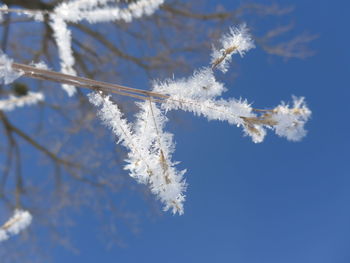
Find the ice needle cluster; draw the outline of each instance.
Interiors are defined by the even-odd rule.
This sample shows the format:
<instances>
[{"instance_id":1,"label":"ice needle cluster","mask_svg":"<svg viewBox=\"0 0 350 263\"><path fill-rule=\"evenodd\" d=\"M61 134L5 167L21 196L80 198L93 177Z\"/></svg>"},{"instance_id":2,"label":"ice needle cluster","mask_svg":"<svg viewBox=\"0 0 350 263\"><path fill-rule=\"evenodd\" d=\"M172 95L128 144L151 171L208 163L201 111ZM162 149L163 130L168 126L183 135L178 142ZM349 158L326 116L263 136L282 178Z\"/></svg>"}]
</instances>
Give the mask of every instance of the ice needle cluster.
<instances>
[{"instance_id":1,"label":"ice needle cluster","mask_svg":"<svg viewBox=\"0 0 350 263\"><path fill-rule=\"evenodd\" d=\"M14 212L14 214L5 224L0 227L0 242L6 240L11 237L11 236L16 235L22 231L26 228L31 224L32 218L31 214L27 211L16 209Z\"/></svg>"},{"instance_id":2,"label":"ice needle cluster","mask_svg":"<svg viewBox=\"0 0 350 263\"><path fill-rule=\"evenodd\" d=\"M175 213L183 214L183 210L184 192L186 188L186 184L183 178L184 171L178 171L175 167L176 163L170 160L175 147L172 138L172 134L163 131L165 123L167 119L163 113L151 99L139 104L140 109L135 125L130 124L125 118L116 104L111 101L110 97L100 92L94 92L89 95L89 99L95 106L99 107L99 116L107 126L109 126L118 139L128 150L127 164L124 169L129 170L131 176L141 183L149 185L151 190L160 200L165 205L164 210L170 209Z\"/></svg>"},{"instance_id":3,"label":"ice needle cluster","mask_svg":"<svg viewBox=\"0 0 350 263\"><path fill-rule=\"evenodd\" d=\"M226 100L220 97L226 90L223 84L217 81L214 72L216 68L226 72L232 55L237 53L241 55L255 46L245 24L238 27L230 27L230 32L221 38L222 51L213 50L211 67L204 67L194 72L192 76L176 80L172 79L154 82L152 94L160 94L162 99L150 97L145 97L145 101L138 104L140 111L136 116L136 120L134 124L128 122L121 112L116 104L111 101L110 97L100 92L91 93L88 99L100 109L98 114L105 124L111 128L120 141L129 151L126 168L130 171L130 175L140 183L149 184L151 191L165 204L165 210L171 209L173 213L183 214L183 204L185 197L186 184L183 178L184 171L178 171L171 157L175 148L172 135L164 130L167 119L165 115L169 110L183 110L208 119L224 121L243 128L244 134L250 136L255 143L263 142L267 129L274 130L278 135L292 141L300 140L306 133L303 126L310 117L311 112L307 107L303 98L293 97L293 105L284 103L270 110L256 110L246 100L230 98Z\"/></svg>"},{"instance_id":4,"label":"ice needle cluster","mask_svg":"<svg viewBox=\"0 0 350 263\"><path fill-rule=\"evenodd\" d=\"M219 69L224 73L228 70L233 54L239 53L242 57L246 52L255 47L253 41L246 24L242 24L237 27L231 27L228 33L222 36L220 40L220 48L214 46L212 49L212 59L211 63L213 68L217 67Z\"/></svg>"}]
</instances>

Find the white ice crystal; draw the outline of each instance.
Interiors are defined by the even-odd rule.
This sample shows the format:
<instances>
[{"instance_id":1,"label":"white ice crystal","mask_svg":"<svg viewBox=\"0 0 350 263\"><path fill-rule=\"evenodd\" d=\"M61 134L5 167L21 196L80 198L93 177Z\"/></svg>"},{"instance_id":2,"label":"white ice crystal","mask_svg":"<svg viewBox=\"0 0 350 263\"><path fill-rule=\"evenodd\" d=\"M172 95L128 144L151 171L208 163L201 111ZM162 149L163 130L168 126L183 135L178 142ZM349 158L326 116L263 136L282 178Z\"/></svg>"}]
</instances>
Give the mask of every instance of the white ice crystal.
<instances>
[{"instance_id":1,"label":"white ice crystal","mask_svg":"<svg viewBox=\"0 0 350 263\"><path fill-rule=\"evenodd\" d=\"M11 111L16 108L26 106L32 105L44 100L44 95L40 92L33 92L29 91L27 95L21 96L16 96L10 95L8 99L0 100L0 110L5 111Z\"/></svg>"},{"instance_id":2,"label":"white ice crystal","mask_svg":"<svg viewBox=\"0 0 350 263\"><path fill-rule=\"evenodd\" d=\"M244 118L251 118L256 116L252 111L250 104L245 100L230 99L226 100L217 98L226 90L222 83L217 82L213 73L212 69L206 68L195 72L189 79L169 80L162 82L154 82L153 91L156 92L169 95L169 97L161 106L165 111L174 110L182 110L191 112L198 116L202 116L210 120L215 120L226 121L230 124L240 126L244 125ZM252 136L254 142L262 141L256 135L249 132L249 130L245 129L245 133Z\"/></svg>"},{"instance_id":3,"label":"white ice crystal","mask_svg":"<svg viewBox=\"0 0 350 263\"><path fill-rule=\"evenodd\" d=\"M6 85L11 83L22 75L21 71L13 70L12 67L13 60L9 58L4 54L0 50L0 83L4 83Z\"/></svg>"},{"instance_id":4,"label":"white ice crystal","mask_svg":"<svg viewBox=\"0 0 350 263\"><path fill-rule=\"evenodd\" d=\"M136 179L138 182L149 185L151 190L165 205L164 210L172 209L173 213L183 214L183 203L185 199L184 192L186 188L186 184L183 178L184 171L177 171L175 168L176 163L171 161L171 156L175 148L172 139L172 135L163 131L166 118L158 108L155 103L148 101L139 104L141 110L137 117L137 121L134 127L131 126L120 111L117 105L112 102L109 96L105 96L98 92L89 94L89 101L99 108L98 115L105 124L110 127L120 142L129 150L127 160L128 164L125 168L130 171L130 176Z\"/></svg>"},{"instance_id":5,"label":"white ice crystal","mask_svg":"<svg viewBox=\"0 0 350 263\"><path fill-rule=\"evenodd\" d=\"M27 211L16 209L13 216L0 228L0 241L2 241L7 240L10 236L15 235L16 235L30 225L32 220L32 215Z\"/></svg>"},{"instance_id":6,"label":"white ice crystal","mask_svg":"<svg viewBox=\"0 0 350 263\"><path fill-rule=\"evenodd\" d=\"M49 70L49 68L45 62L41 61L37 62L39 63L32 63L30 64L39 69Z\"/></svg>"},{"instance_id":7,"label":"white ice crystal","mask_svg":"<svg viewBox=\"0 0 350 263\"><path fill-rule=\"evenodd\" d=\"M212 57L211 64L219 69L224 73L227 72L230 63L233 55L238 53L242 56L251 49L255 47L253 40L245 23L237 27L231 27L229 33L223 35L220 40L221 48L213 47L211 57Z\"/></svg>"},{"instance_id":8,"label":"white ice crystal","mask_svg":"<svg viewBox=\"0 0 350 263\"><path fill-rule=\"evenodd\" d=\"M291 106L287 104L283 103L275 108L271 117L276 123L274 127L276 134L282 137L286 137L289 140L294 141L298 141L302 139L306 135L306 131L304 128L305 123L307 122L311 115L311 112L306 105L303 97L298 98L293 96L293 105Z\"/></svg>"},{"instance_id":9,"label":"white ice crystal","mask_svg":"<svg viewBox=\"0 0 350 263\"><path fill-rule=\"evenodd\" d=\"M104 22L122 20L126 22L131 22L135 18L139 18L145 15L150 15L154 13L165 0L140 0L136 2L132 2L127 5L127 7L120 7L117 5L107 5L108 2L116 2L109 0L89 0L91 1L82 0L70 1L72 2L63 3L58 6L55 11L60 17L66 21L74 22L78 22L82 20L86 20L91 23Z\"/></svg>"},{"instance_id":10,"label":"white ice crystal","mask_svg":"<svg viewBox=\"0 0 350 263\"><path fill-rule=\"evenodd\" d=\"M141 0L129 3L126 7L121 8L113 0L76 0L61 3L55 7L54 11L50 16L51 21L50 25L54 32L55 40L59 50L59 55L61 62L61 72L67 74L76 75L74 68L75 61L72 50L71 32L67 26L67 22L80 23L83 19L90 23L107 22L122 20L126 22L131 22L133 18L139 18L145 15L150 15L154 13L165 0ZM62 86L69 96L74 95L76 91L75 86L64 84ZM113 6L108 4L114 2Z\"/></svg>"},{"instance_id":11,"label":"white ice crystal","mask_svg":"<svg viewBox=\"0 0 350 263\"><path fill-rule=\"evenodd\" d=\"M172 209L173 213L183 214L183 203L185 199L184 192L186 189L186 184L183 178L185 171L178 171L175 167L176 163L172 161L172 155L175 149L175 145L173 141L173 135L163 131L164 129L167 118L154 102L150 101L146 101L139 104L140 109L135 126L135 140L143 152L147 153L148 158L148 179L151 190L165 205L164 210ZM139 160L134 158L134 156L129 156L130 165L126 167L133 172L137 171Z\"/></svg>"},{"instance_id":12,"label":"white ice crystal","mask_svg":"<svg viewBox=\"0 0 350 263\"><path fill-rule=\"evenodd\" d=\"M44 16L42 12L38 11L34 11L30 10L32 11L25 11L21 14L27 15L26 16L31 18L35 20L35 21L42 22L44 21Z\"/></svg>"},{"instance_id":13,"label":"white ice crystal","mask_svg":"<svg viewBox=\"0 0 350 263\"><path fill-rule=\"evenodd\" d=\"M51 18L51 22L50 24L54 32L54 36L58 47L59 56L61 61L61 72L66 74L75 75L77 74L73 67L75 63L75 58L74 60L73 52L71 46L71 32L68 27L65 21L58 15L55 13L50 16ZM74 86L63 84L62 86L69 96L75 95L76 89Z\"/></svg>"},{"instance_id":14,"label":"white ice crystal","mask_svg":"<svg viewBox=\"0 0 350 263\"><path fill-rule=\"evenodd\" d=\"M212 68L203 68L194 72L193 76L177 80L168 80L161 83L155 83L153 91L163 94L167 94L171 96L177 96L180 98L184 98L203 101L209 99L219 96L226 90L223 84L216 81Z\"/></svg>"}]
</instances>

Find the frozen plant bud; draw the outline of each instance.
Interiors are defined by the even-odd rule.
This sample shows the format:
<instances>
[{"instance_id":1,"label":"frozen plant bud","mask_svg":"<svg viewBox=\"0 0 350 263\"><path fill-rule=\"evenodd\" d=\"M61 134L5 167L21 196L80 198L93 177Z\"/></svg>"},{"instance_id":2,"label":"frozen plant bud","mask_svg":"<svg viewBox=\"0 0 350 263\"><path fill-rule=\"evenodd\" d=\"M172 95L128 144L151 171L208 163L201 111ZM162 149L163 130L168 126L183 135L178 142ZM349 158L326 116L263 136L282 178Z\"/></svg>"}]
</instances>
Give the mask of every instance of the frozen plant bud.
<instances>
[{"instance_id":1,"label":"frozen plant bud","mask_svg":"<svg viewBox=\"0 0 350 263\"><path fill-rule=\"evenodd\" d=\"M232 55L238 53L242 56L251 49L255 47L251 36L245 23L241 25L237 27L231 27L229 33L223 35L220 41L222 47L218 49L218 48L214 47L211 55L212 59L211 62L212 68L216 68L220 69L224 73L228 71L228 65L231 61Z\"/></svg>"}]
</instances>

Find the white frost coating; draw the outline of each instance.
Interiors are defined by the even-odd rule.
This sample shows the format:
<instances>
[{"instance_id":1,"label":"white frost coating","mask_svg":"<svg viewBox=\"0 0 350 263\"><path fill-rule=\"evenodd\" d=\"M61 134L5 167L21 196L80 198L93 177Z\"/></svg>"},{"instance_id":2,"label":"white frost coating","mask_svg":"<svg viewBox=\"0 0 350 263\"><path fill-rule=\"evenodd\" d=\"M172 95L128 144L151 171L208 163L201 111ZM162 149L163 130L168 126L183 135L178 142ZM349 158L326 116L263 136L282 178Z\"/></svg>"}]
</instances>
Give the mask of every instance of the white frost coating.
<instances>
[{"instance_id":1,"label":"white frost coating","mask_svg":"<svg viewBox=\"0 0 350 263\"><path fill-rule=\"evenodd\" d=\"M278 135L294 141L300 140L305 134L304 125L311 115L311 111L305 106L304 99L293 97L293 106L284 103L271 110L256 110L246 100L238 99L225 99L219 98L226 89L222 83L217 81L212 70L230 61L232 54L237 53L242 55L253 46L244 24L238 28L231 28L230 34L222 37L222 45L225 50L224 55L216 57L211 68L203 68L197 71L190 77L177 80L172 79L161 82L154 82L152 92L167 96L160 100L160 109L152 98L144 97L145 101L138 104L140 111L136 116L136 120L134 126L128 123L116 105L112 103L109 96L104 96L102 92L89 94L89 101L101 109L98 114L105 124L111 128L120 141L129 151L125 169L129 170L131 176L141 183L148 184L151 190L165 205L164 210L171 209L173 213L183 214L183 206L187 185L183 177L185 171L177 171L175 167L177 163L172 161L172 157L175 147L172 134L163 131L167 120L165 113L171 110L181 110L191 112L198 116L202 116L210 120L226 121L230 124L243 127L244 135L249 135L256 144L263 141L266 134L266 129L273 129Z\"/></svg>"},{"instance_id":2,"label":"white frost coating","mask_svg":"<svg viewBox=\"0 0 350 263\"><path fill-rule=\"evenodd\" d=\"M12 69L12 66L13 60L9 58L4 54L0 51L0 83L2 83L2 82L6 85L11 83L18 78L23 74L19 71L15 70Z\"/></svg>"},{"instance_id":3,"label":"white frost coating","mask_svg":"<svg viewBox=\"0 0 350 263\"><path fill-rule=\"evenodd\" d=\"M49 69L46 63L42 61L41 61L37 63L31 63L31 65L39 69L49 70Z\"/></svg>"},{"instance_id":4,"label":"white frost coating","mask_svg":"<svg viewBox=\"0 0 350 263\"><path fill-rule=\"evenodd\" d=\"M2 100L0 100L0 110L5 111L11 111L16 108L26 106L32 105L44 100L44 96L42 93L38 92L28 92L28 94L23 96L15 97L17 96L10 95L8 99Z\"/></svg>"},{"instance_id":5,"label":"white frost coating","mask_svg":"<svg viewBox=\"0 0 350 263\"><path fill-rule=\"evenodd\" d=\"M223 35L220 40L221 46L220 48L213 47L211 56L212 58L211 62L214 66L219 60L223 60L215 66L219 69L224 73L227 72L230 63L233 55L239 53L242 57L246 52L255 47L253 40L245 23L241 25L237 27L231 27L229 33Z\"/></svg>"},{"instance_id":6,"label":"white frost coating","mask_svg":"<svg viewBox=\"0 0 350 263\"><path fill-rule=\"evenodd\" d=\"M145 153L144 149L136 144L135 137L132 131L132 127L128 123L121 112L117 105L116 105L111 101L109 96L105 96L98 92L88 94L90 102L99 108L98 115L105 125L112 129L118 140L118 143L120 143L124 146L130 151L129 155L133 156L141 161L141 165L139 167L139 172L130 175L135 178L139 181L143 183L147 183L148 179L148 173L147 175L148 168L147 164L148 162L146 159L148 155L147 152Z\"/></svg>"},{"instance_id":7,"label":"white frost coating","mask_svg":"<svg viewBox=\"0 0 350 263\"><path fill-rule=\"evenodd\" d=\"M100 93L90 93L89 98L90 102L99 108L98 115L105 124L110 127L119 140L129 151L127 161L128 165L124 168L130 170L130 176L134 178L139 182L145 184L149 184L151 190L165 205L164 210L170 209L175 213L183 214L183 204L185 197L183 193L186 188L186 184L183 178L184 171L177 171L175 168L176 163L171 161L171 156L175 148L173 143L171 134L163 132L164 124L167 119L156 106L155 104L147 101L139 104L141 110L137 117L138 119L133 129L127 122L120 111L117 105L113 104L108 96L104 96Z\"/></svg>"},{"instance_id":8,"label":"white frost coating","mask_svg":"<svg viewBox=\"0 0 350 263\"><path fill-rule=\"evenodd\" d=\"M67 22L72 22L77 23L83 20L86 20L91 23L116 21L117 20L122 20L126 22L131 22L133 18L138 18L144 15L150 15L154 13L165 0L142 0L128 4L124 9L114 5L112 6L108 5L109 2L116 2L111 0L77 0L75 1L65 2L58 5L50 16L51 21L50 25L54 32L54 36L59 50L59 55L61 62L61 72L67 74L76 76L76 72L73 67L75 62L71 46L71 31L68 29ZM75 95L76 90L75 86L64 84L62 86L69 96Z\"/></svg>"},{"instance_id":9,"label":"white frost coating","mask_svg":"<svg viewBox=\"0 0 350 263\"><path fill-rule=\"evenodd\" d=\"M15 235L16 235L20 232L26 228L31 224L32 218L31 214L27 211L16 209L13 216L0 228L0 241L2 241L7 240L10 236Z\"/></svg>"},{"instance_id":10,"label":"white frost coating","mask_svg":"<svg viewBox=\"0 0 350 263\"><path fill-rule=\"evenodd\" d=\"M172 80L168 80L163 83L155 84L154 91L172 96L177 96L181 98L184 98L203 101L207 99L211 99L221 95L226 90L222 83L216 81L213 71L209 68L203 68L198 71L194 72L193 76L187 79Z\"/></svg>"},{"instance_id":11,"label":"white frost coating","mask_svg":"<svg viewBox=\"0 0 350 263\"><path fill-rule=\"evenodd\" d=\"M226 90L222 84L216 81L211 69L205 68L197 72L195 72L193 76L187 79L174 80L170 80L160 83L154 83L153 91L171 96L161 106L165 111L174 110L182 110L191 112L198 116L202 116L210 120L214 120L227 121L230 125L244 126L244 119L241 117L251 118L256 116L252 111L251 105L245 100L229 99L230 100L216 99ZM261 142L265 134L266 133L261 132L262 138L253 133L248 129L244 129L245 133L251 136L254 142Z\"/></svg>"},{"instance_id":12,"label":"white frost coating","mask_svg":"<svg viewBox=\"0 0 350 263\"><path fill-rule=\"evenodd\" d=\"M149 182L151 190L165 205L164 210L171 209L174 214L176 213L183 214L183 202L185 201L185 197L184 193L186 189L186 184L183 178L183 176L186 171L179 171L175 168L176 162L175 163L171 160L175 147L173 140L173 135L163 131L167 119L165 116L155 103L150 101L146 101L138 104L141 110L137 116L137 120L135 126L135 140L137 144L148 157L147 164L148 168ZM139 165L140 161L137 157L129 155L128 161L130 164L126 168L130 170L135 175L139 170Z\"/></svg>"},{"instance_id":13,"label":"white frost coating","mask_svg":"<svg viewBox=\"0 0 350 263\"><path fill-rule=\"evenodd\" d=\"M44 21L44 16L42 12L38 11L24 11L23 13L19 13L19 14L23 14L35 20L35 21L42 22Z\"/></svg>"},{"instance_id":14,"label":"white frost coating","mask_svg":"<svg viewBox=\"0 0 350 263\"><path fill-rule=\"evenodd\" d=\"M59 56L61 60L61 72L65 74L76 75L76 72L73 67L75 63L75 61L71 47L71 32L68 28L66 22L58 15L55 13L50 16L51 20L50 24L54 32L54 36L58 47ZM73 96L77 90L74 86L63 84L62 86L69 96Z\"/></svg>"},{"instance_id":15,"label":"white frost coating","mask_svg":"<svg viewBox=\"0 0 350 263\"><path fill-rule=\"evenodd\" d=\"M130 3L127 7L123 8L116 6L107 6L107 3L112 1L105 0L101 1L96 0L94 1L78 0L70 2L67 3L63 3L56 8L55 11L60 17L66 21L74 22L78 22L84 19L91 23L104 22L114 21L118 20L122 20L126 22L131 22L133 18L139 18L145 15L151 15L158 9L160 5L164 3L164 0L139 0L139 1Z\"/></svg>"},{"instance_id":16,"label":"white frost coating","mask_svg":"<svg viewBox=\"0 0 350 263\"><path fill-rule=\"evenodd\" d=\"M305 123L307 122L311 115L311 112L306 105L303 97L298 98L293 95L293 105L291 106L282 102L282 104L278 106L273 110L272 119L278 123L274 127L276 134L282 137L286 137L289 140L294 141L298 141L302 139L306 135L306 131L304 128Z\"/></svg>"}]
</instances>

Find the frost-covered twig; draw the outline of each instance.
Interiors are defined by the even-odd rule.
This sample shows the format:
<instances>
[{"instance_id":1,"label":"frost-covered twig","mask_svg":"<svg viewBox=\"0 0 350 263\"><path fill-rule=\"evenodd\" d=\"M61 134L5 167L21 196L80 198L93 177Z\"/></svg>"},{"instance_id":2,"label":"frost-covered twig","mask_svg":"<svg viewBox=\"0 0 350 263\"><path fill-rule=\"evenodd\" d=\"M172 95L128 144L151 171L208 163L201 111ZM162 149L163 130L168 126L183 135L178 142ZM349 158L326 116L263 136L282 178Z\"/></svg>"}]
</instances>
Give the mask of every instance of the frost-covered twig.
<instances>
[{"instance_id":1,"label":"frost-covered twig","mask_svg":"<svg viewBox=\"0 0 350 263\"><path fill-rule=\"evenodd\" d=\"M205 117L209 120L215 120L226 121L230 124L242 127L245 134L251 136L253 142L258 143L263 141L266 134L266 129L272 129L278 135L293 141L299 140L306 134L304 125L311 115L311 111L307 107L303 98L293 97L293 106L284 103L270 110L262 110L254 109L250 103L242 99L224 99L220 97L226 90L223 84L217 81L214 72L216 68L226 71L232 55L237 53L242 55L254 46L245 24L235 28L231 28L230 33L222 37L221 42L224 52L219 55L214 53L211 67L205 67L196 71L189 78L175 79L154 82L152 91L141 90L79 77L68 74L54 72L49 70L11 62L11 71L16 70L29 77L55 81L65 84L83 87L93 90L89 97L90 102L99 108L98 115L106 125L110 127L120 143L128 149L127 165L124 167L129 170L131 176L141 183L148 184L151 190L165 205L164 210L170 209L175 213L182 214L185 197L186 184L183 178L185 171L178 171L175 167L177 163L171 160L175 147L172 134L164 131L166 120L166 113L171 110L183 110ZM138 104L140 111L136 116L135 124L130 123L121 112L108 93L114 93L143 100ZM64 55L70 60L71 53ZM87 4L89 0L83 0Z\"/></svg>"},{"instance_id":2,"label":"frost-covered twig","mask_svg":"<svg viewBox=\"0 0 350 263\"><path fill-rule=\"evenodd\" d=\"M4 100L0 100L0 110L7 111L11 111L16 108L26 106L32 105L44 100L44 96L43 93L39 92L31 92L29 91L26 95L20 96L16 96L10 95L9 98L8 98Z\"/></svg>"},{"instance_id":3,"label":"frost-covered twig","mask_svg":"<svg viewBox=\"0 0 350 263\"><path fill-rule=\"evenodd\" d=\"M174 145L172 141L172 134L162 132L166 118L151 100L139 104L141 110L137 117L138 120L134 126L130 125L123 116L117 105L110 100L109 96L105 96L100 92L96 92L89 95L89 99L91 103L100 108L98 114L105 124L111 128L113 132L117 137L119 142L123 144L129 151L127 160L128 164L125 168L129 170L131 176L141 183L150 185L151 190L165 205L164 210L172 209L173 213L183 214L184 192L186 188L186 184L182 178L185 171L177 171L174 166L177 164L171 161L171 155L174 149Z\"/></svg>"},{"instance_id":4,"label":"frost-covered twig","mask_svg":"<svg viewBox=\"0 0 350 263\"><path fill-rule=\"evenodd\" d=\"M126 7L121 7L115 4L115 1L107 0L77 0L66 3L63 3L57 7L55 11L60 17L66 21L73 22L78 22L82 20L85 20L91 23L105 22L121 20L125 22L131 22L135 18L139 18L145 15L151 15L158 9L160 5L164 3L164 0L141 0L134 2L129 3ZM114 2L113 6L107 4Z\"/></svg>"},{"instance_id":5,"label":"frost-covered twig","mask_svg":"<svg viewBox=\"0 0 350 263\"><path fill-rule=\"evenodd\" d=\"M5 111L11 111L16 108L34 104L38 103L40 101L44 100L44 95L40 92L33 92L29 91L28 93L22 96L17 96L11 95L6 99L0 99L0 110ZM24 72L18 69L13 69L13 60L9 58L4 54L0 50L0 83L7 85L11 83L24 74Z\"/></svg>"},{"instance_id":6,"label":"frost-covered twig","mask_svg":"<svg viewBox=\"0 0 350 263\"><path fill-rule=\"evenodd\" d=\"M140 112L137 115L137 120L134 127L137 144L138 146L148 153L150 170L148 179L150 186L152 192L158 196L161 201L165 204L164 210L172 209L173 213L183 214L183 203L185 199L184 191L186 190L186 184L183 178L185 171L178 171L174 166L178 163L172 161L172 155L175 149L175 145L173 141L173 135L163 131L167 120L166 116L164 114L150 98L149 100L138 104L140 108ZM130 164L125 167L130 170L132 174L137 174L139 170L139 160L132 156L127 160Z\"/></svg>"},{"instance_id":7,"label":"frost-covered twig","mask_svg":"<svg viewBox=\"0 0 350 263\"><path fill-rule=\"evenodd\" d=\"M122 20L126 22L131 22L133 18L139 18L144 15L151 15L165 0L142 0L128 4L127 8L120 8L118 5L110 6L111 0L74 0L76 1L65 2L58 5L50 15L51 22L50 24L54 32L54 36L59 50L59 56L61 60L61 72L73 75L77 75L74 69L75 60L72 52L71 35L72 34L67 25L68 22L78 23L83 20L85 20L91 23L116 21L117 20ZM75 92L75 87L72 85L62 84L64 89L71 97Z\"/></svg>"},{"instance_id":8,"label":"frost-covered twig","mask_svg":"<svg viewBox=\"0 0 350 263\"><path fill-rule=\"evenodd\" d=\"M22 75L23 75L23 72L19 70L14 70L12 67L13 60L9 58L4 54L3 54L1 50L0 51L0 84L3 83L6 85L11 83Z\"/></svg>"},{"instance_id":9,"label":"frost-covered twig","mask_svg":"<svg viewBox=\"0 0 350 263\"><path fill-rule=\"evenodd\" d=\"M228 65L231 61L233 54L239 53L242 57L246 52L255 47L253 41L246 24L242 24L237 27L231 27L229 33L223 35L220 40L221 48L213 47L211 56L213 57L211 62L213 70L215 68L219 69L224 73L228 71Z\"/></svg>"},{"instance_id":10,"label":"frost-covered twig","mask_svg":"<svg viewBox=\"0 0 350 263\"><path fill-rule=\"evenodd\" d=\"M50 16L51 17L51 21L50 25L54 32L54 35L58 49L59 56L61 61L61 72L67 74L76 76L76 72L73 67L75 62L71 45L71 32L68 28L67 23L58 15L55 13ZM63 84L62 87L67 93L70 96L74 95L76 91L75 87L72 85Z\"/></svg>"},{"instance_id":11,"label":"frost-covered twig","mask_svg":"<svg viewBox=\"0 0 350 263\"><path fill-rule=\"evenodd\" d=\"M15 13L19 15L24 15L28 17L32 18L36 21L42 22L43 20L44 22L44 15L49 13L48 11L40 10L19 9L8 8L7 5L4 5L0 6L0 23L1 21L1 15L5 13Z\"/></svg>"},{"instance_id":12,"label":"frost-covered twig","mask_svg":"<svg viewBox=\"0 0 350 263\"><path fill-rule=\"evenodd\" d=\"M85 19L88 23L108 22L121 20L125 22L130 22L135 18L139 18L145 15L149 16L155 12L164 1L165 0L141 0L129 3L123 8L121 4L111 0L73 0L58 4L53 11L41 10L8 9L6 5L0 7L0 14L5 13L12 12L29 16L39 21L43 21L44 15L48 15L50 19L50 25L54 33L55 42L57 44L60 61L61 72L75 76L76 72L74 68L75 62L72 49L72 33L67 23L78 23ZM68 96L73 96L76 91L74 85L64 84L61 86L67 92Z\"/></svg>"},{"instance_id":13,"label":"frost-covered twig","mask_svg":"<svg viewBox=\"0 0 350 263\"><path fill-rule=\"evenodd\" d=\"M22 231L30 225L32 220L32 215L27 211L16 209L14 212L14 214L5 224L0 227L0 242L3 241L7 240L10 236L15 235Z\"/></svg>"}]
</instances>

